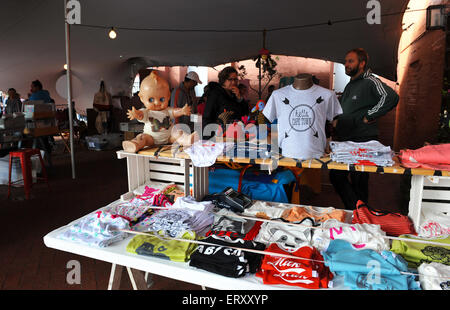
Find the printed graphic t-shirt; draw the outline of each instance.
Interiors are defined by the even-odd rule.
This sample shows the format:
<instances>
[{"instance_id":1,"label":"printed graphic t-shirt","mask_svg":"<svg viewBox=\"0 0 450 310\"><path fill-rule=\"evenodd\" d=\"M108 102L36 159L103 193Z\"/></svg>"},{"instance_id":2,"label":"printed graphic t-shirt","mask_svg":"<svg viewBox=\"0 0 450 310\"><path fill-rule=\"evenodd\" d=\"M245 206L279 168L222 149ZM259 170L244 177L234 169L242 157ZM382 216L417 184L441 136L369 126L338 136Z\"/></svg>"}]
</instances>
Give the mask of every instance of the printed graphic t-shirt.
<instances>
[{"instance_id":1,"label":"printed graphic t-shirt","mask_svg":"<svg viewBox=\"0 0 450 310\"><path fill-rule=\"evenodd\" d=\"M297 90L292 85L288 85L273 92L264 108L263 113L267 119L271 122L278 118L278 144L282 151L282 155L287 157L301 159L319 158L323 156L325 150L326 144L325 124L327 120L331 121L336 116L342 113L342 109L334 92L318 85L314 85L310 88L305 90Z\"/></svg>"},{"instance_id":2,"label":"printed graphic t-shirt","mask_svg":"<svg viewBox=\"0 0 450 310\"><path fill-rule=\"evenodd\" d=\"M144 118L140 122L144 122L144 128L143 132L152 136L156 145L169 143L168 142L171 132L173 125L171 119L175 118L173 117L173 108L168 108L161 111L154 111L146 109L141 109L144 113Z\"/></svg>"}]
</instances>

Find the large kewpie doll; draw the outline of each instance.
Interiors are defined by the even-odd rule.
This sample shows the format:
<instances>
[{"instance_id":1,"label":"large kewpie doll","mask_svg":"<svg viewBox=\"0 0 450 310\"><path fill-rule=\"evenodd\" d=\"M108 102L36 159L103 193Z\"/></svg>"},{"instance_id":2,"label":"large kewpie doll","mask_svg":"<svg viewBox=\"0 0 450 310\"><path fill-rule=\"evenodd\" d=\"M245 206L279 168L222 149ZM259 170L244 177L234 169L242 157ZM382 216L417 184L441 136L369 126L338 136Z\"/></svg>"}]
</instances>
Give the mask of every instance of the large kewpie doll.
<instances>
[{"instance_id":1,"label":"large kewpie doll","mask_svg":"<svg viewBox=\"0 0 450 310\"><path fill-rule=\"evenodd\" d=\"M187 134L180 130L172 130L173 126L172 119L185 115L189 116L191 113L191 109L187 104L182 108L174 108L168 107L170 99L170 91L168 82L164 79L158 76L159 75L154 71L141 82L139 96L146 108L137 110L133 107L127 114L130 120L136 119L144 124L144 131L131 140L123 141L122 146L125 151L134 153L146 147L151 147L155 145L159 145L177 142L182 145L190 145L199 139L197 133Z\"/></svg>"}]
</instances>

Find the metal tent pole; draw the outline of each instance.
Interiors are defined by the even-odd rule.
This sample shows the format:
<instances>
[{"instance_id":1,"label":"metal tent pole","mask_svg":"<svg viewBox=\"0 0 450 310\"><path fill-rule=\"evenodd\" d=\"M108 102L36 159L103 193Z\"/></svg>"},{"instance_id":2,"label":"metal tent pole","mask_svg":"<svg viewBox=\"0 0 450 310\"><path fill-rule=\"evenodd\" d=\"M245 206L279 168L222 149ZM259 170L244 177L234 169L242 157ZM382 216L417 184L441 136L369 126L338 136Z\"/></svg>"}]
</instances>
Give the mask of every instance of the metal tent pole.
<instances>
[{"instance_id":1,"label":"metal tent pole","mask_svg":"<svg viewBox=\"0 0 450 310\"><path fill-rule=\"evenodd\" d=\"M66 0L62 0L64 1L64 9L65 31L65 38L66 60L67 68L66 72L67 84L67 97L69 113L69 119L70 141L71 158L72 172L72 178L75 179L75 163L74 156L73 133L73 118L72 113L73 109L72 102L71 73L70 50L70 25L67 21L67 11Z\"/></svg>"}]
</instances>

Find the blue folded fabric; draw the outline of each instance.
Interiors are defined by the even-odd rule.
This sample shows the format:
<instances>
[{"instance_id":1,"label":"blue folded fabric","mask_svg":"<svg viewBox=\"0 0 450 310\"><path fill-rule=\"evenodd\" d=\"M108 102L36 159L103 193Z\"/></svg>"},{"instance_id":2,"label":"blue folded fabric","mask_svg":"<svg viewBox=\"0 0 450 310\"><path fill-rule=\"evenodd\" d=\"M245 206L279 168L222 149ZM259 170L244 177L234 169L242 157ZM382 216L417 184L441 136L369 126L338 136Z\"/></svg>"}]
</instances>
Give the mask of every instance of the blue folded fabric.
<instances>
[{"instance_id":1,"label":"blue folded fabric","mask_svg":"<svg viewBox=\"0 0 450 310\"><path fill-rule=\"evenodd\" d=\"M243 176L241 192L247 195L252 199L259 200L289 203L288 199L284 189L283 184L288 184L296 180L291 171L287 170L283 170L269 176L263 173L256 173L249 171ZM229 186L236 190L238 189L240 172L239 170L227 169L217 169L209 171L209 193L217 193L222 191ZM275 182L271 181L273 180L278 180Z\"/></svg>"},{"instance_id":2,"label":"blue folded fabric","mask_svg":"<svg viewBox=\"0 0 450 310\"><path fill-rule=\"evenodd\" d=\"M329 245L326 251L322 253L326 264L336 275L344 277L345 286L355 290L420 290L420 287L416 281L414 275L401 273L403 272L410 273L406 261L400 256L390 251L385 251L379 252L367 249L356 250L349 242L342 240L332 240Z\"/></svg>"}]
</instances>

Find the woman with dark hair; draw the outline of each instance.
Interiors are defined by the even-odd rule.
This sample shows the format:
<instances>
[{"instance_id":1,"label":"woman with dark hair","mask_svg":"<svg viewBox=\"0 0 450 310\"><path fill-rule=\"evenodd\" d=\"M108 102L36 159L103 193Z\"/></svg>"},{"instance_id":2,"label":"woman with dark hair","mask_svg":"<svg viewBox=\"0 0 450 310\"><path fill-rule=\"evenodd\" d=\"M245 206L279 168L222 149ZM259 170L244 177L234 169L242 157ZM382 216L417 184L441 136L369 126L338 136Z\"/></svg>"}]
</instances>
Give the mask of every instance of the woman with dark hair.
<instances>
[{"instance_id":1,"label":"woman with dark hair","mask_svg":"<svg viewBox=\"0 0 450 310\"><path fill-rule=\"evenodd\" d=\"M219 72L218 77L219 83L213 83L208 84L208 94L203 114L203 127L213 123L220 125L225 125L235 120L240 120L245 114L245 110L241 106L245 103L240 93L238 86L238 79L237 70L229 65Z\"/></svg>"},{"instance_id":2,"label":"woman with dark hair","mask_svg":"<svg viewBox=\"0 0 450 310\"><path fill-rule=\"evenodd\" d=\"M18 94L14 88L9 88L8 91L8 98L5 102L6 105L5 114L12 114L16 112L21 112L22 110L22 103L20 99L20 95Z\"/></svg>"}]
</instances>

